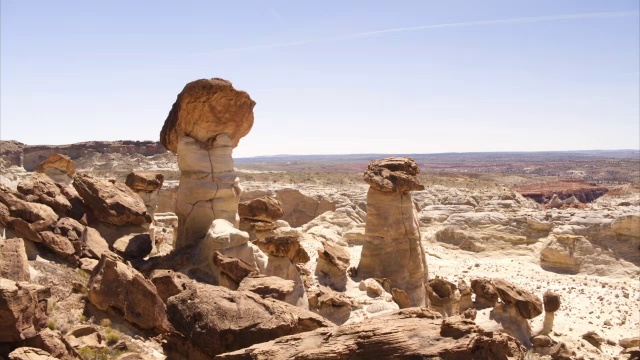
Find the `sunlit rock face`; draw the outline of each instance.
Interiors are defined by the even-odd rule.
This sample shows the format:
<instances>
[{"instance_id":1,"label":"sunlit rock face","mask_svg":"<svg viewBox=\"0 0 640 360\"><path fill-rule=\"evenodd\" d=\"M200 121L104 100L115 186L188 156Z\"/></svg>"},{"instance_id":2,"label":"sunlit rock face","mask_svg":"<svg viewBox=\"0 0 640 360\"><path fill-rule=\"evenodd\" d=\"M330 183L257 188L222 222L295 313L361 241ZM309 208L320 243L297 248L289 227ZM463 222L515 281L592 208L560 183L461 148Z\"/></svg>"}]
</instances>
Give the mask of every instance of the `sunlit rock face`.
<instances>
[{"instance_id":1,"label":"sunlit rock face","mask_svg":"<svg viewBox=\"0 0 640 360\"><path fill-rule=\"evenodd\" d=\"M428 273L424 250L421 245L419 225L410 191L425 189L419 183L416 176L420 170L411 158L388 158L372 161L364 175L364 179L370 186L367 195L367 219L365 229L365 240L358 269L358 276L364 278L386 278L391 280L391 286L406 292L410 306L425 306L427 302L425 289Z\"/></svg>"},{"instance_id":2,"label":"sunlit rock face","mask_svg":"<svg viewBox=\"0 0 640 360\"><path fill-rule=\"evenodd\" d=\"M176 214L179 220L177 239L175 245L176 249L195 244L204 238L214 219L225 219L238 228L238 202L242 191L235 173L232 155L233 148L238 145L239 140L249 132L253 124L253 109L255 103L246 92L234 89L231 83L225 80L215 78L197 80L188 84L178 96L165 122L160 135L160 141L168 149L177 153L178 166L181 173L176 202Z\"/></svg>"}]
</instances>

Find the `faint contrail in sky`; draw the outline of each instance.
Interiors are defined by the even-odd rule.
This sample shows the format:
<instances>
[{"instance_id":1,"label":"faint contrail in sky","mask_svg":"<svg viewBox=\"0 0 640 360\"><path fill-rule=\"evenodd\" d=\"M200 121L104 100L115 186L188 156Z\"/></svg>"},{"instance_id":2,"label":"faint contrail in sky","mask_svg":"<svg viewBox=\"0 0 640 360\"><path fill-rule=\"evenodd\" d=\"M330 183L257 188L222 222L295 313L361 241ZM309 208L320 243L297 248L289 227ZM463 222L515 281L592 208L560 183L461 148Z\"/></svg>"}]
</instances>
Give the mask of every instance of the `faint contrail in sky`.
<instances>
[{"instance_id":1,"label":"faint contrail in sky","mask_svg":"<svg viewBox=\"0 0 640 360\"><path fill-rule=\"evenodd\" d=\"M329 42L374 36L383 34L414 31L443 28L464 27L494 25L521 23L532 23L575 19L608 18L638 16L640 12L636 11L626 11L622 12L606 12L584 13L565 15L526 17L492 20L462 22L439 24L423 25L370 31L330 37L304 40L242 47L217 50L212 52L193 54L194 55L242 51L296 46L315 43Z\"/></svg>"}]
</instances>

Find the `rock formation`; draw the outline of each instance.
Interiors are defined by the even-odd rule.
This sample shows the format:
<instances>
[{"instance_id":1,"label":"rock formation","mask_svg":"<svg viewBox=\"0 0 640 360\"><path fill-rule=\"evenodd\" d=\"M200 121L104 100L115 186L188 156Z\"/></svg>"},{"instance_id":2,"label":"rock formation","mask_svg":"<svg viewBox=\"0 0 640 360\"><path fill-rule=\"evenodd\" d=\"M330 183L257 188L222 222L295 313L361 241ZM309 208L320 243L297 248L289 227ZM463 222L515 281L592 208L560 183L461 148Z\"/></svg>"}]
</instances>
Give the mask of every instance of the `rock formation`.
<instances>
[{"instance_id":1,"label":"rock formation","mask_svg":"<svg viewBox=\"0 0 640 360\"><path fill-rule=\"evenodd\" d=\"M388 158L380 160L372 161L364 175L364 179L370 186L367 196L367 218L365 230L366 241L363 245L361 259L358 268L358 276L364 278L372 277L387 278L391 280L391 286L406 292L411 306L424 306L426 302L425 285L428 275L425 253L422 247L418 221L410 191L425 189L418 182L416 176L420 170L411 158Z\"/></svg>"},{"instance_id":2,"label":"rock formation","mask_svg":"<svg viewBox=\"0 0 640 360\"><path fill-rule=\"evenodd\" d=\"M400 358L415 359L524 359L526 350L518 341L507 335L485 331L471 321L459 318L443 321L438 314L429 309L412 308L402 310L388 316L366 320L360 323L351 324L330 328L322 328L302 334L292 335L273 341L256 345L240 350L220 355L216 359L234 360L239 359L374 359Z\"/></svg>"},{"instance_id":3,"label":"rock formation","mask_svg":"<svg viewBox=\"0 0 640 360\"><path fill-rule=\"evenodd\" d=\"M48 299L51 295L50 289L43 286L21 282L16 282L4 278L0 278L0 315L0 343L7 342L13 342L29 338L35 336L38 331L46 326L47 316L47 303Z\"/></svg>"},{"instance_id":4,"label":"rock formation","mask_svg":"<svg viewBox=\"0 0 640 360\"><path fill-rule=\"evenodd\" d=\"M178 164L181 174L177 197L176 211L179 221L176 249L197 243L204 238L213 220L224 219L237 227L239 220L237 212L241 188L235 175L232 151L238 144L239 140L249 132L253 124L253 109L255 103L246 92L235 90L230 82L216 78L211 80L203 79L188 83L177 98L165 122L160 135L161 142L165 147L178 155Z\"/></svg>"},{"instance_id":5,"label":"rock formation","mask_svg":"<svg viewBox=\"0 0 640 360\"><path fill-rule=\"evenodd\" d=\"M163 185L164 177L161 173L149 172L143 172L135 171L128 174L126 179L125 184L141 197L149 214L153 217L157 207L157 200L158 193Z\"/></svg>"},{"instance_id":6,"label":"rock formation","mask_svg":"<svg viewBox=\"0 0 640 360\"><path fill-rule=\"evenodd\" d=\"M58 183L67 184L71 183L75 170L75 164L71 158L65 155L54 153L48 157L36 167L35 171L46 175L54 181Z\"/></svg>"}]
</instances>

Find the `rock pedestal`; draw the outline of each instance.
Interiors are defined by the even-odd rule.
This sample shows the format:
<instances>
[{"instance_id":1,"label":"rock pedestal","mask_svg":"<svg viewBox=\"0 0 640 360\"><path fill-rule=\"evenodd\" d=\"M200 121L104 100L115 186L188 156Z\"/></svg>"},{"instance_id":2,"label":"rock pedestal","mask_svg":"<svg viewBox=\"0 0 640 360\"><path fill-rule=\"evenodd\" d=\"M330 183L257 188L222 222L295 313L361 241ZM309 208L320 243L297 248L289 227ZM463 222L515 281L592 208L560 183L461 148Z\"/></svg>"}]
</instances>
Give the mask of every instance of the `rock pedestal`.
<instances>
[{"instance_id":1,"label":"rock pedestal","mask_svg":"<svg viewBox=\"0 0 640 360\"><path fill-rule=\"evenodd\" d=\"M174 247L178 249L199 243L206 235L214 219L225 219L238 228L239 223L238 206L241 190L234 169L232 154L233 148L238 145L239 140L249 132L253 124L253 109L255 103L246 92L235 90L230 82L218 78L197 80L188 84L178 96L165 122L160 135L161 143L168 149L176 153L178 157L178 165L181 172L180 183L177 193L176 214L179 220L177 239Z\"/></svg>"},{"instance_id":2,"label":"rock pedestal","mask_svg":"<svg viewBox=\"0 0 640 360\"><path fill-rule=\"evenodd\" d=\"M71 158L65 155L54 153L37 166L36 172L46 174L53 180L58 183L66 184L70 184L73 179L72 178L75 172L75 163Z\"/></svg>"},{"instance_id":3,"label":"rock pedestal","mask_svg":"<svg viewBox=\"0 0 640 360\"><path fill-rule=\"evenodd\" d=\"M365 181L371 185L367 195L367 218L365 230L365 240L358 269L358 276L362 278L388 278L391 282L391 286L407 293L410 306L426 306L425 282L429 279L424 249L422 248L419 227L410 191L425 189L418 182L416 176L420 169L411 158L389 158L380 160L372 161L364 175Z\"/></svg>"}]
</instances>

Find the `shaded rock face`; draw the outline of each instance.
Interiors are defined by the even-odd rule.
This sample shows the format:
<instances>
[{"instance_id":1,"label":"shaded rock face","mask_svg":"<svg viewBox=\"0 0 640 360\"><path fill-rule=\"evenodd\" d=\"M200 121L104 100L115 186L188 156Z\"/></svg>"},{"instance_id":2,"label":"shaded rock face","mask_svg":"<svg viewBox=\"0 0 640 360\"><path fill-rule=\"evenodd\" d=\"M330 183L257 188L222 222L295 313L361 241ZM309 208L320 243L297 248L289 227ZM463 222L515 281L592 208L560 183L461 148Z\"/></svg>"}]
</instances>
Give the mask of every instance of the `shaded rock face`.
<instances>
[{"instance_id":1,"label":"shaded rock face","mask_svg":"<svg viewBox=\"0 0 640 360\"><path fill-rule=\"evenodd\" d=\"M453 319L442 322L438 314L427 309L409 308L384 317L371 319L358 323L329 328L323 328L299 335L291 335L277 340L221 355L215 359L330 359L390 359L394 358L429 359L524 359L526 349L509 335L486 332L468 320Z\"/></svg>"},{"instance_id":2,"label":"shaded rock face","mask_svg":"<svg viewBox=\"0 0 640 360\"><path fill-rule=\"evenodd\" d=\"M321 214L327 211L335 211L337 206L333 203L323 199L318 199L302 194L299 190L293 189L282 189L277 192L276 195L277 200L282 204L283 210L283 214L282 219L289 223L291 227L298 227L306 224Z\"/></svg>"},{"instance_id":3,"label":"shaded rock face","mask_svg":"<svg viewBox=\"0 0 640 360\"><path fill-rule=\"evenodd\" d=\"M143 202L137 194L124 184L95 178L85 174L81 174L74 177L73 185L85 203L91 210L96 219L102 222L118 226L127 225L135 225L146 226L152 222L151 216L147 212Z\"/></svg>"},{"instance_id":4,"label":"shaded rock face","mask_svg":"<svg viewBox=\"0 0 640 360\"><path fill-rule=\"evenodd\" d=\"M347 275L347 271L350 261L350 254L341 246L331 242L322 240L323 248L318 249L318 262L316 268L316 273L319 278L319 282L332 288L339 291L346 291Z\"/></svg>"},{"instance_id":5,"label":"shaded rock face","mask_svg":"<svg viewBox=\"0 0 640 360\"><path fill-rule=\"evenodd\" d=\"M121 262L112 255L103 255L98 264L94 269L87 285L89 301L99 309L105 311L111 308L115 309L123 315L124 319L144 329L150 329L154 328L160 331L167 331L170 327L167 322L165 305L159 296L154 285L135 269Z\"/></svg>"},{"instance_id":6,"label":"shaded rock face","mask_svg":"<svg viewBox=\"0 0 640 360\"><path fill-rule=\"evenodd\" d=\"M367 217L365 229L365 240L358 269L358 276L365 278L388 278L391 282L391 286L406 292L411 306L425 306L427 303L424 285L428 278L428 273L425 254L420 242L421 238L416 214L410 191L423 188L418 182L415 176L419 171L417 165L409 158L389 158L372 162L365 174L365 181L371 185L367 194Z\"/></svg>"},{"instance_id":7,"label":"shaded rock face","mask_svg":"<svg viewBox=\"0 0 640 360\"><path fill-rule=\"evenodd\" d=\"M569 205L576 200L582 203L586 203L591 202L603 195L609 190L605 187L600 187L595 184L583 180L573 179L562 180L550 182L533 184L534 185L523 185L513 188L525 197L531 198L538 203L551 205L548 207L561 207L566 204ZM565 202L572 198L576 199L568 202ZM555 196L554 204L551 203Z\"/></svg>"},{"instance_id":8,"label":"shaded rock face","mask_svg":"<svg viewBox=\"0 0 640 360\"><path fill-rule=\"evenodd\" d=\"M56 182L66 184L70 183L75 172L75 164L71 158L62 154L54 153L48 157L36 167L35 171L46 175Z\"/></svg>"},{"instance_id":9,"label":"shaded rock face","mask_svg":"<svg viewBox=\"0 0 640 360\"><path fill-rule=\"evenodd\" d=\"M29 281L30 277L29 270L29 266L26 251L23 238L13 238L12 239L0 240L0 277L18 282L25 281Z\"/></svg>"},{"instance_id":10,"label":"shaded rock face","mask_svg":"<svg viewBox=\"0 0 640 360\"><path fill-rule=\"evenodd\" d=\"M0 343L5 342L13 342L23 340L35 336L38 331L46 326L47 316L47 303L51 293L50 288L24 282L16 282L0 277Z\"/></svg>"},{"instance_id":11,"label":"shaded rock face","mask_svg":"<svg viewBox=\"0 0 640 360\"><path fill-rule=\"evenodd\" d=\"M149 213L152 217L156 210L158 201L158 193L162 187L165 176L160 173L150 172L141 172L135 171L128 174L124 183L142 198L148 213Z\"/></svg>"},{"instance_id":12,"label":"shaded rock face","mask_svg":"<svg viewBox=\"0 0 640 360\"><path fill-rule=\"evenodd\" d=\"M332 326L327 320L309 311L273 299L263 299L258 295L250 292L230 290L222 287L196 283L191 283L186 290L168 299L167 306L169 319L177 331L186 337L201 353L210 358L218 354L239 349L288 335L314 330L320 327ZM173 344L169 343L165 348L171 357Z\"/></svg>"},{"instance_id":13,"label":"shaded rock face","mask_svg":"<svg viewBox=\"0 0 640 360\"><path fill-rule=\"evenodd\" d=\"M198 142L203 143L207 142L210 138L219 134L226 134L231 141L232 147L236 147L240 139L249 133L254 122L253 110L255 103L246 92L234 89L230 81L214 78L212 79L200 79L187 84L177 98L171 109L160 134L160 140L163 146L174 153L178 153L178 142L181 135L187 134Z\"/></svg>"}]
</instances>

